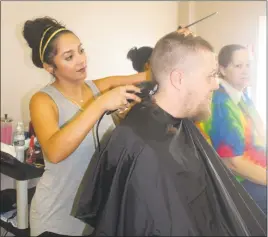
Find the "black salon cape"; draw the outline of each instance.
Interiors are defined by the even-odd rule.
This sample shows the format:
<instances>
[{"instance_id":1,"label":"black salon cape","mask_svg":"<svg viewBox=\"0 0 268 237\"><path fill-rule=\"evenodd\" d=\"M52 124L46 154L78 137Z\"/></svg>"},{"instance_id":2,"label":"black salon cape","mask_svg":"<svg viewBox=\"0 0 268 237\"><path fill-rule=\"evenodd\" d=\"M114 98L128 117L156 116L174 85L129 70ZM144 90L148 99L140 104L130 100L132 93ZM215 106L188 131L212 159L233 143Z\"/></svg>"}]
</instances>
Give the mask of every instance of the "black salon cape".
<instances>
[{"instance_id":1,"label":"black salon cape","mask_svg":"<svg viewBox=\"0 0 268 237\"><path fill-rule=\"evenodd\" d=\"M123 122L113 132L108 141L102 143L102 150L94 156L86 172L75 199L73 208L72 215L95 228L92 236L266 236L266 217L247 194L243 188L235 179L231 172L225 167L216 153L206 141L192 122L186 119L175 119L150 101L146 101L133 108Z\"/></svg>"}]
</instances>

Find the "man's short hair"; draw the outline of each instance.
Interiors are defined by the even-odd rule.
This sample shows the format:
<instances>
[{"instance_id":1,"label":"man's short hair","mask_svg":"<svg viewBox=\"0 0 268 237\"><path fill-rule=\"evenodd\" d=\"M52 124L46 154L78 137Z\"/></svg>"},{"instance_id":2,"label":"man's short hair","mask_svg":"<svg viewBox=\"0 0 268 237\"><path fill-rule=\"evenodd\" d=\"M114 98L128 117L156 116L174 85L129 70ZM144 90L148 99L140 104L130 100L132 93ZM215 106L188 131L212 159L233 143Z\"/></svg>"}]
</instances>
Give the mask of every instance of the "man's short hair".
<instances>
[{"instance_id":1,"label":"man's short hair","mask_svg":"<svg viewBox=\"0 0 268 237\"><path fill-rule=\"evenodd\" d=\"M207 50L214 53L214 50L210 43L205 40L200 36L194 37L191 33L186 36L176 31L171 33L170 33L160 39L156 44L152 53L150 61L151 70L155 80L158 82L159 78L166 76L172 72L180 63L183 64L187 58L187 56L191 54L196 52L201 49Z\"/></svg>"}]
</instances>

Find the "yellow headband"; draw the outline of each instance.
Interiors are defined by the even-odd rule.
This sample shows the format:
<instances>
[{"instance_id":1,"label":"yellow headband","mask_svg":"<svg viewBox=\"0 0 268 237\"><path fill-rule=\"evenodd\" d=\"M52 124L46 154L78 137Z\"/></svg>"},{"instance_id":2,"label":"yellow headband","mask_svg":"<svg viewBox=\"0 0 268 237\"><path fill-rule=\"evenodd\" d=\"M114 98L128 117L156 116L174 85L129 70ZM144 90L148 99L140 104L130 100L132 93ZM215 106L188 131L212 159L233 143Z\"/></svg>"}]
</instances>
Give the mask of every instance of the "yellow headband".
<instances>
[{"instance_id":1,"label":"yellow headband","mask_svg":"<svg viewBox=\"0 0 268 237\"><path fill-rule=\"evenodd\" d=\"M52 38L57 34L62 31L67 30L66 28L61 28L57 30L54 32L53 33L48 39L44 47L43 48L43 52L42 50L43 40L46 34L52 27L52 26L50 27L44 31L44 32L41 39L39 49L39 53L41 62L44 63L44 54L47 47Z\"/></svg>"}]
</instances>

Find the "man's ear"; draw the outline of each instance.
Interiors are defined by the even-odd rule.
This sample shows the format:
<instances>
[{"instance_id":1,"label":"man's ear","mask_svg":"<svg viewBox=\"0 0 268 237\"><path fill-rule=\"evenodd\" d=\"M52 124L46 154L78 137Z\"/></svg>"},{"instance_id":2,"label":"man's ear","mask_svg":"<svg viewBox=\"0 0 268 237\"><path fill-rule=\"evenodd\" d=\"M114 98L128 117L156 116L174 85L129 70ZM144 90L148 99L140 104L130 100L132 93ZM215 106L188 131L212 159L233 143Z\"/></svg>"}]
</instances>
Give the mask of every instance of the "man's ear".
<instances>
[{"instance_id":1,"label":"man's ear","mask_svg":"<svg viewBox=\"0 0 268 237\"><path fill-rule=\"evenodd\" d=\"M54 76L54 67L46 63L45 62L43 66L44 68L44 69L52 75Z\"/></svg>"},{"instance_id":2,"label":"man's ear","mask_svg":"<svg viewBox=\"0 0 268 237\"><path fill-rule=\"evenodd\" d=\"M221 75L225 77L226 75L225 68L223 66L219 66L219 70L221 74Z\"/></svg>"},{"instance_id":3,"label":"man's ear","mask_svg":"<svg viewBox=\"0 0 268 237\"><path fill-rule=\"evenodd\" d=\"M183 76L184 75L182 71L178 70L173 70L170 75L170 81L173 86L177 89L180 90L182 84Z\"/></svg>"}]
</instances>

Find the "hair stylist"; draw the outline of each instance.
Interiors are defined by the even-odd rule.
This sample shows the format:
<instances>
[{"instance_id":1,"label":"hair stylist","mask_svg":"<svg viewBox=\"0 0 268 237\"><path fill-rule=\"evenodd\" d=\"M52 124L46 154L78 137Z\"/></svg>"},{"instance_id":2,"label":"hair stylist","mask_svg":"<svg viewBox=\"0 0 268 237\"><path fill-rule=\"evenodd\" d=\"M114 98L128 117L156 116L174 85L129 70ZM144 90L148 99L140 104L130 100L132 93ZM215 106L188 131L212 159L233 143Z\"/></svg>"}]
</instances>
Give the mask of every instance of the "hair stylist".
<instances>
[{"instance_id":1,"label":"hair stylist","mask_svg":"<svg viewBox=\"0 0 268 237\"><path fill-rule=\"evenodd\" d=\"M85 224L70 215L75 195L85 171L95 150L95 142L93 128L95 124L104 112L108 110L122 109L128 106L127 99L132 99L136 102L140 102L140 97L127 92L128 90L139 92L138 88L130 84L138 83L146 80L146 73L120 77L110 77L92 81L84 81L87 77L87 64L86 55L81 42L76 35L55 20L48 17L25 21L23 35L32 51L32 60L35 66L44 69L55 77L55 81L35 94L30 101L30 114L34 129L44 154L45 166L45 171L37 185L35 194L31 202L30 220L31 236L36 236L45 232L46 236L52 233L75 236L82 235ZM111 117L107 115L100 127L100 133L104 134L113 124ZM107 93L99 95L102 91Z\"/></svg>"}]
</instances>

